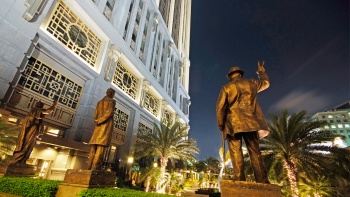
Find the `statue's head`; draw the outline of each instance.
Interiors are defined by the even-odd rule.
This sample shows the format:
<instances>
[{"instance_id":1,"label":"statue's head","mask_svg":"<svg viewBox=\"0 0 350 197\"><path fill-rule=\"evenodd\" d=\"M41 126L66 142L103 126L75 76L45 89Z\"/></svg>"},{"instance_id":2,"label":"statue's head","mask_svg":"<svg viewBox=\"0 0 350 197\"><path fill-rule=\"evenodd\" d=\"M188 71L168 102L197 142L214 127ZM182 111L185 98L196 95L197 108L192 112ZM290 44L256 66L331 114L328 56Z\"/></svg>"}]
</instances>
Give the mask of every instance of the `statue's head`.
<instances>
[{"instance_id":1,"label":"statue's head","mask_svg":"<svg viewBox=\"0 0 350 197\"><path fill-rule=\"evenodd\" d=\"M242 77L244 75L244 71L239 68L238 66L233 66L235 67L231 67L227 75L227 78L231 78L232 75L236 73L239 73Z\"/></svg>"},{"instance_id":2,"label":"statue's head","mask_svg":"<svg viewBox=\"0 0 350 197\"><path fill-rule=\"evenodd\" d=\"M106 92L106 95L111 98L113 98L115 94L115 90L112 88L108 88Z\"/></svg>"},{"instance_id":3,"label":"statue's head","mask_svg":"<svg viewBox=\"0 0 350 197\"><path fill-rule=\"evenodd\" d=\"M38 101L35 105L36 108L43 108L44 107L44 103L40 101Z\"/></svg>"}]
</instances>

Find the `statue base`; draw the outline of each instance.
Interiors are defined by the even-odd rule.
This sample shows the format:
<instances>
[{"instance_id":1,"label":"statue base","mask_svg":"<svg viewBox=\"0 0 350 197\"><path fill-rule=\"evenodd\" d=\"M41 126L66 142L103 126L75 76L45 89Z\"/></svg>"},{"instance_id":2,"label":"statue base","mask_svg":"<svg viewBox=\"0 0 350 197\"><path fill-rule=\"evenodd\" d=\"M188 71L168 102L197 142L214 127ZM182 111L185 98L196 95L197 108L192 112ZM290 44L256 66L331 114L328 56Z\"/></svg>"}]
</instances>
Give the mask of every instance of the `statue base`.
<instances>
[{"instance_id":1,"label":"statue base","mask_svg":"<svg viewBox=\"0 0 350 197\"><path fill-rule=\"evenodd\" d=\"M263 196L274 197L282 197L281 189L280 186L271 184L267 184L251 182L237 181L227 180L223 180L220 182L221 186L221 197L229 197L233 196L238 197L259 197Z\"/></svg>"},{"instance_id":2,"label":"statue base","mask_svg":"<svg viewBox=\"0 0 350 197\"><path fill-rule=\"evenodd\" d=\"M1 163L0 166L0 176L4 176L21 177L34 177L35 175L35 170L36 166L32 165L25 165L27 164L22 165L5 163Z\"/></svg>"},{"instance_id":3,"label":"statue base","mask_svg":"<svg viewBox=\"0 0 350 197\"><path fill-rule=\"evenodd\" d=\"M63 183L60 184L58 190L56 194L56 197L67 197L74 196L74 197L78 194L83 190L90 188L114 187L115 187L116 173L112 171L94 170L69 169L66 173Z\"/></svg>"}]
</instances>

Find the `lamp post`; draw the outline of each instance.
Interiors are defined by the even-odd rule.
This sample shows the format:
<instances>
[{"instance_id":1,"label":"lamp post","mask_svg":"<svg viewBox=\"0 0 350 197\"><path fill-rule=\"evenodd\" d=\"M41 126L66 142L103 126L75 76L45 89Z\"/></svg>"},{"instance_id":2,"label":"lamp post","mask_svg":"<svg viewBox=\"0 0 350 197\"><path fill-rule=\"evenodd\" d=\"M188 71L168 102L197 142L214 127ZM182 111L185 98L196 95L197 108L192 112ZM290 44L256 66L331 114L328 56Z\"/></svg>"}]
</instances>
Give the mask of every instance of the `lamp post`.
<instances>
[{"instance_id":1,"label":"lamp post","mask_svg":"<svg viewBox=\"0 0 350 197\"><path fill-rule=\"evenodd\" d=\"M134 160L135 159L131 156L130 155L127 159L127 180L131 180L132 165L132 164Z\"/></svg>"}]
</instances>

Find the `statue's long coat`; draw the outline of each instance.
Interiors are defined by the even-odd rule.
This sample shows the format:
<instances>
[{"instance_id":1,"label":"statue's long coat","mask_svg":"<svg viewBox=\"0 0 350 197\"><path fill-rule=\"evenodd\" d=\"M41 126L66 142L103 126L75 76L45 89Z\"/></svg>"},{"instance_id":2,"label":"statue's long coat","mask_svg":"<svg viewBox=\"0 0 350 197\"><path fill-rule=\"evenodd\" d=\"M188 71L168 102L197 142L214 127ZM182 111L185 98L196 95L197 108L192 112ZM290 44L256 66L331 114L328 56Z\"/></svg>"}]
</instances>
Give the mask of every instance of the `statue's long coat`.
<instances>
[{"instance_id":1,"label":"statue's long coat","mask_svg":"<svg viewBox=\"0 0 350 197\"><path fill-rule=\"evenodd\" d=\"M261 72L259 75L260 80L252 79L246 79L239 77L235 78L225 85L222 88L219 95L216 106L217 124L224 126L224 132L227 134L234 135L235 133L246 132L258 131L258 137L262 138L268 135L269 133L267 124L261 109L257 101L257 93L264 90L269 87L269 79L266 73Z\"/></svg>"},{"instance_id":2,"label":"statue's long coat","mask_svg":"<svg viewBox=\"0 0 350 197\"><path fill-rule=\"evenodd\" d=\"M106 146L109 146L111 141L113 131L114 127L114 122L113 118L116 102L115 100L107 96L106 95L103 99L98 102L96 107L95 114L95 121L97 121L97 123L95 127L94 132L90 140L89 144L94 144Z\"/></svg>"}]
</instances>

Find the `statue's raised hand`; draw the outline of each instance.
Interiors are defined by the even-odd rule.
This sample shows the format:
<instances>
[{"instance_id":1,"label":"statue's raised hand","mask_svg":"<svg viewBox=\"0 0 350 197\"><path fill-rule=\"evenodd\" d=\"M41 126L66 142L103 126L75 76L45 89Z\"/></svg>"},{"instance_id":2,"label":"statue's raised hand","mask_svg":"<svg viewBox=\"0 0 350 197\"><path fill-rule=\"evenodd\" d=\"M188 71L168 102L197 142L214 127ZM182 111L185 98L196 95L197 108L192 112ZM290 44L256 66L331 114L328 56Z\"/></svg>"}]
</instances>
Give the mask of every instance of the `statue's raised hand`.
<instances>
[{"instance_id":1,"label":"statue's raised hand","mask_svg":"<svg viewBox=\"0 0 350 197\"><path fill-rule=\"evenodd\" d=\"M261 64L259 60L258 62L258 65L257 74L261 73L265 73L264 62L263 60Z\"/></svg>"}]
</instances>

